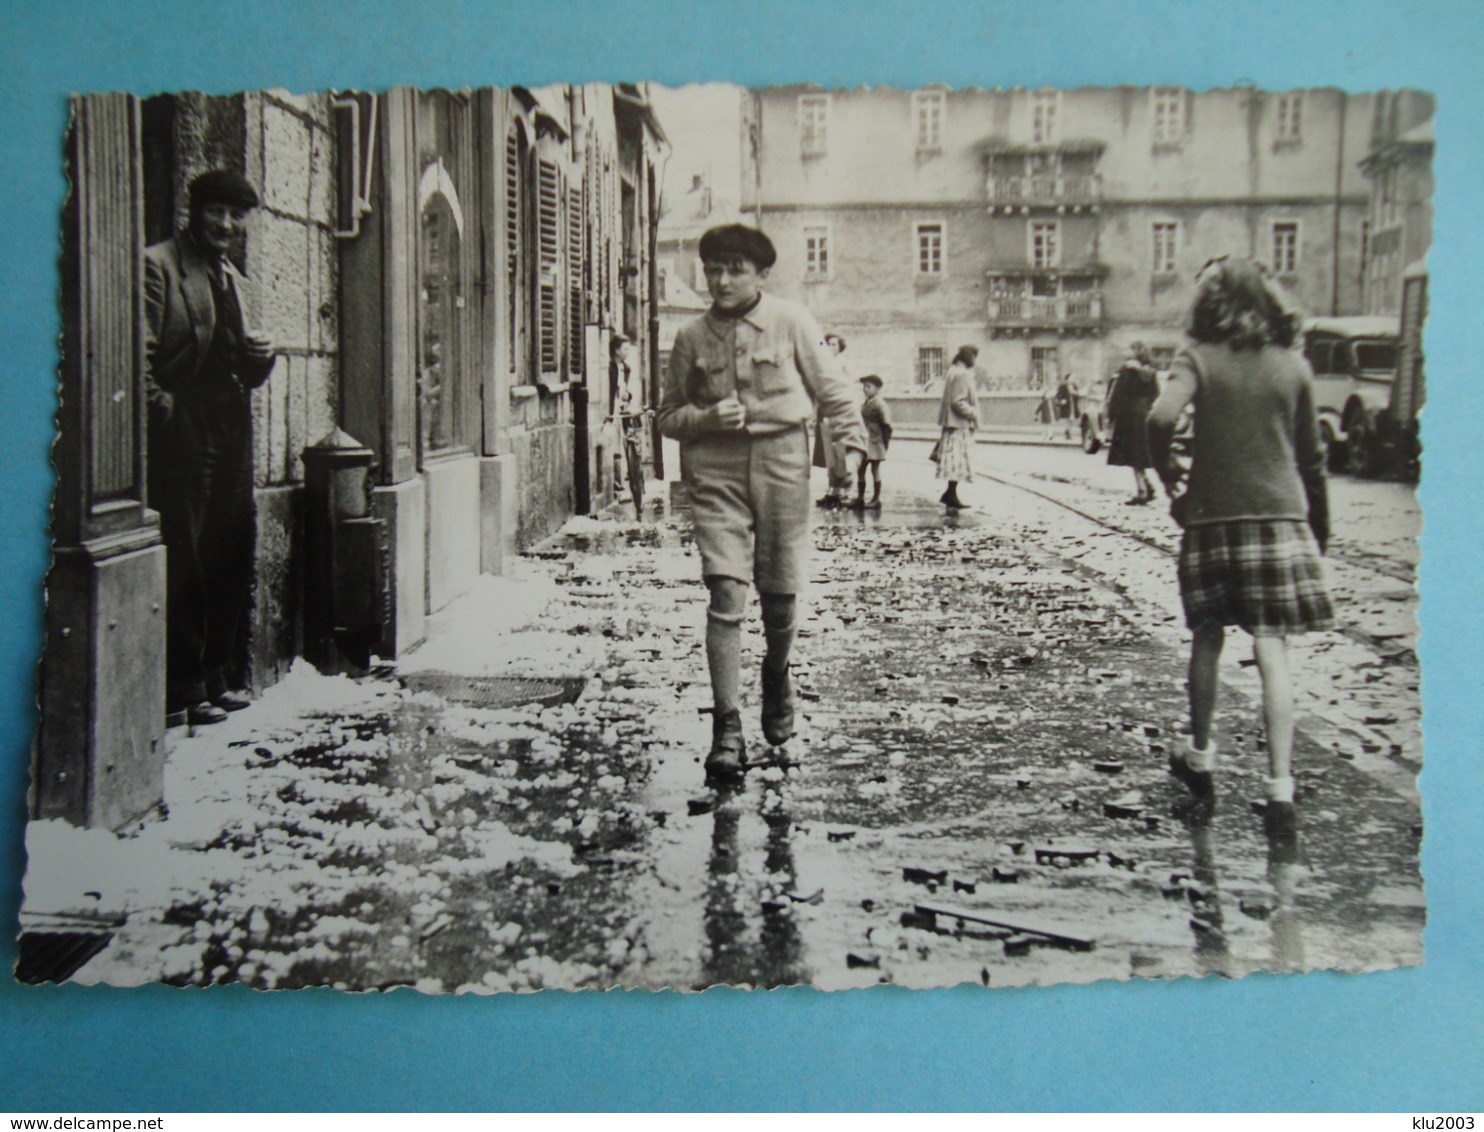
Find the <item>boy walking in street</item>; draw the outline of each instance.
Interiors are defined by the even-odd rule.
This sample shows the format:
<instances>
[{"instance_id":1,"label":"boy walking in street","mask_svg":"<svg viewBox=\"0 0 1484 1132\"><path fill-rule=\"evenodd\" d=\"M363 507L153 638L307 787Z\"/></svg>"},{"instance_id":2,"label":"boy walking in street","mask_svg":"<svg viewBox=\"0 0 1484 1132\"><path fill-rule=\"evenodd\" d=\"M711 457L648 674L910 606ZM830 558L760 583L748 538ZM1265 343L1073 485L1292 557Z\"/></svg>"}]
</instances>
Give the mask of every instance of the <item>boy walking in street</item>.
<instances>
[{"instance_id":1,"label":"boy walking in street","mask_svg":"<svg viewBox=\"0 0 1484 1132\"><path fill-rule=\"evenodd\" d=\"M861 412L867 436L867 449L864 461L856 475L856 496L852 506L856 509L879 508L881 489L880 466L885 457L892 433L890 410L881 395L883 383L879 376L872 374L859 379L865 393ZM865 497L865 481L868 467L873 481L873 495L868 503Z\"/></svg>"},{"instance_id":2,"label":"boy walking in street","mask_svg":"<svg viewBox=\"0 0 1484 1132\"><path fill-rule=\"evenodd\" d=\"M707 614L706 651L714 701L713 741L704 766L710 780L738 779L746 767L746 751L740 715L741 626L751 585L759 591L766 644L761 676L763 735L770 744L780 745L794 734L794 698L787 668L796 626L796 595L804 580L810 517L808 424L818 409L829 422L833 439L847 450L852 473L858 471L867 446L858 401L812 315L803 306L765 294L760 289L777 257L770 239L756 228L733 223L706 231L699 249L713 306L707 314L680 329L675 340L657 419L661 433L679 441L695 536L710 597Z\"/></svg>"}]
</instances>

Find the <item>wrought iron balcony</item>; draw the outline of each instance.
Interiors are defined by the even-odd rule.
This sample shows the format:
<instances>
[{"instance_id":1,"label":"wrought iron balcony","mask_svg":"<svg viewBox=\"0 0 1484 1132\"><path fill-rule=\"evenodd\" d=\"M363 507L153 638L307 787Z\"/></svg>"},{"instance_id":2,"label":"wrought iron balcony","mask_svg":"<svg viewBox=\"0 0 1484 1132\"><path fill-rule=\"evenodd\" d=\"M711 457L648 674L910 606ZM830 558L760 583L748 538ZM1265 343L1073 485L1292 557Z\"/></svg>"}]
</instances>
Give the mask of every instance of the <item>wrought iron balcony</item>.
<instances>
[{"instance_id":1,"label":"wrought iron balcony","mask_svg":"<svg viewBox=\"0 0 1484 1132\"><path fill-rule=\"evenodd\" d=\"M1092 207L1100 203L1100 178L1097 174L1065 175L1047 173L1027 175L990 175L987 184L988 195L992 208L1047 207Z\"/></svg>"},{"instance_id":2,"label":"wrought iron balcony","mask_svg":"<svg viewBox=\"0 0 1484 1132\"><path fill-rule=\"evenodd\" d=\"M998 295L988 299L988 320L992 326L1068 328L1094 326L1102 321L1102 296L1100 292L1091 291L1070 293L1056 296L1010 295Z\"/></svg>"}]
</instances>

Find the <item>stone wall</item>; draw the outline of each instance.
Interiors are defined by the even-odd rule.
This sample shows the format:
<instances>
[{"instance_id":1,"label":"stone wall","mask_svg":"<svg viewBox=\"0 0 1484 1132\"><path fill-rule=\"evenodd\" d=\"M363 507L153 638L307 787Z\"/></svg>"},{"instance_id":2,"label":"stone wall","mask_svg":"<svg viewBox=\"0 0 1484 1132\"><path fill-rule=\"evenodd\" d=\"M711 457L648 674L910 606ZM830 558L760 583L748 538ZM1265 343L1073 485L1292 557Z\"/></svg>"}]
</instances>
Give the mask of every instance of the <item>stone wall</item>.
<instances>
[{"instance_id":1,"label":"stone wall","mask_svg":"<svg viewBox=\"0 0 1484 1132\"><path fill-rule=\"evenodd\" d=\"M512 397L512 426L509 436L511 454L514 458L518 486L516 512L515 549L523 550L556 532L573 512L573 467L574 435L570 422L569 393L539 393L530 386L517 390Z\"/></svg>"}]
</instances>

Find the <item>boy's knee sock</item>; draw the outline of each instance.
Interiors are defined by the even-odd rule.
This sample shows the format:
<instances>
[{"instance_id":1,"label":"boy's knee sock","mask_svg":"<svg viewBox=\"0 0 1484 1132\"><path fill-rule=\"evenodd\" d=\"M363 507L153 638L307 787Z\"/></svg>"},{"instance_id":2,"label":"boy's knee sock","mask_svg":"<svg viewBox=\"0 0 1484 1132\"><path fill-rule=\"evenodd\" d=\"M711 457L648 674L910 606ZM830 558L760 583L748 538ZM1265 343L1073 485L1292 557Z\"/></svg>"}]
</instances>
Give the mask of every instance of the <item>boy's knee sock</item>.
<instances>
[{"instance_id":1,"label":"boy's knee sock","mask_svg":"<svg viewBox=\"0 0 1484 1132\"><path fill-rule=\"evenodd\" d=\"M778 596L768 595L763 600L763 616L766 651L763 665L772 672L779 673L786 667L796 632L795 610L796 606L793 596Z\"/></svg>"},{"instance_id":2,"label":"boy's knee sock","mask_svg":"<svg viewBox=\"0 0 1484 1132\"><path fill-rule=\"evenodd\" d=\"M742 614L726 614L707 609L706 650L715 707L724 712L737 708L740 702L740 663Z\"/></svg>"},{"instance_id":3,"label":"boy's knee sock","mask_svg":"<svg viewBox=\"0 0 1484 1132\"><path fill-rule=\"evenodd\" d=\"M795 636L796 626L791 622L785 626L765 626L765 638L766 648L764 660L764 666L772 672L777 673L786 668Z\"/></svg>"}]
</instances>

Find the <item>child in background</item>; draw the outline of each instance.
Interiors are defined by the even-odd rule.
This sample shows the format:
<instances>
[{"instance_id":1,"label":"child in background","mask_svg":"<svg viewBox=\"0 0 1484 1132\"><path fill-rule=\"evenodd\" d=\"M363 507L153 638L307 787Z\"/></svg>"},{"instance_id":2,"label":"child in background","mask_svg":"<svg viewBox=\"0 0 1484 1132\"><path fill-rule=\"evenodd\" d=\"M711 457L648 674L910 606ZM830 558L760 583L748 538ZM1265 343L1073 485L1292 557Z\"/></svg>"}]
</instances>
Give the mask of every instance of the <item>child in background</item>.
<instances>
[{"instance_id":1,"label":"child in background","mask_svg":"<svg viewBox=\"0 0 1484 1132\"><path fill-rule=\"evenodd\" d=\"M706 651L714 701L713 741L704 765L709 780L736 780L746 768L746 750L739 710L741 631L750 585L760 592L766 652L761 673L763 735L771 745L783 744L794 732L794 699L787 667L796 626L796 595L804 581L811 507L808 423L818 410L829 423L833 441L843 447L853 478L867 447L857 396L806 307L765 293L760 289L777 257L772 241L758 229L732 223L707 230L698 247L713 305L709 312L678 330L656 420L663 435L679 440L695 538L710 599L707 615Z\"/></svg>"},{"instance_id":2,"label":"child in background","mask_svg":"<svg viewBox=\"0 0 1484 1132\"><path fill-rule=\"evenodd\" d=\"M852 506L856 509L879 508L881 489L880 466L885 457L892 433L890 410L881 394L883 383L878 375L863 376L859 381L865 394L861 412L866 431L867 445L865 460L856 474L856 496ZM868 503L865 498L866 469L869 469L873 485L873 493Z\"/></svg>"},{"instance_id":3,"label":"child in background","mask_svg":"<svg viewBox=\"0 0 1484 1132\"><path fill-rule=\"evenodd\" d=\"M1177 497L1171 511L1184 528L1178 568L1182 600L1193 638L1188 680L1192 734L1186 752L1171 755L1171 770L1200 798L1212 797L1216 749L1211 735L1225 625L1237 625L1252 635L1261 684L1269 763L1263 824L1271 838L1292 839L1297 825L1291 760L1295 717L1286 636L1333 628L1333 613L1320 559L1329 535L1327 489L1309 365L1293 348L1301 320L1263 268L1249 261L1222 257L1202 270L1187 332L1194 343L1177 357L1171 378L1147 419L1151 459L1173 496L1181 473L1170 458L1171 440L1182 409L1194 404L1194 429L1188 491Z\"/></svg>"}]
</instances>

